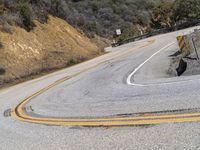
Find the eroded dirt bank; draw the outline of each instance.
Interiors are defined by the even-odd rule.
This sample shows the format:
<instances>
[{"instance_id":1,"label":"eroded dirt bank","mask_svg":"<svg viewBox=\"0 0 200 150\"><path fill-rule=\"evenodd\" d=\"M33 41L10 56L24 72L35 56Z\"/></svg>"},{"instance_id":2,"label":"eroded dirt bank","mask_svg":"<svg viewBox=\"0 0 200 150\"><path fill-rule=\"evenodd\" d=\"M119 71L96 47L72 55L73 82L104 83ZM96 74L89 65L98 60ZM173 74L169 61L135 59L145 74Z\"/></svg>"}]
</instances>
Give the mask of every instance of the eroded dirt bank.
<instances>
[{"instance_id":1,"label":"eroded dirt bank","mask_svg":"<svg viewBox=\"0 0 200 150\"><path fill-rule=\"evenodd\" d=\"M0 87L8 83L20 82L36 75L69 66L92 58L102 54L101 50L98 48L96 43L101 44L106 44L106 39L103 43L101 39L95 40L97 43L93 42L61 19L50 16L48 22L44 24L42 24L36 21L35 22L36 27L32 31L28 32L20 27L15 26L10 29L13 33L0 32Z\"/></svg>"}]
</instances>

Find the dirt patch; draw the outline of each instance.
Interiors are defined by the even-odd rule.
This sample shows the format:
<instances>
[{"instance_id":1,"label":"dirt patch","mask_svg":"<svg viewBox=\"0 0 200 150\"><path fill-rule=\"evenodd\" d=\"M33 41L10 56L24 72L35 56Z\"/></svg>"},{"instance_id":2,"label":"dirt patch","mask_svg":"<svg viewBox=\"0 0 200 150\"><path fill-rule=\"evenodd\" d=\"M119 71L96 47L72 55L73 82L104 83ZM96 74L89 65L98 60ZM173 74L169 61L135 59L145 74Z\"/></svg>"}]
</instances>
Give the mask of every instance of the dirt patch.
<instances>
[{"instance_id":1,"label":"dirt patch","mask_svg":"<svg viewBox=\"0 0 200 150\"><path fill-rule=\"evenodd\" d=\"M4 32L0 32L0 34L2 46L0 50L0 66L3 68L0 71L0 87L8 83L17 83L29 79L42 73L50 72L90 59L102 54L102 50L97 47L96 42L93 42L75 29L64 21L58 18L53 17L49 15L49 19L47 23L43 24L36 21L33 23L37 26L31 31L29 32L19 27L11 26L12 34Z\"/></svg>"},{"instance_id":2,"label":"dirt patch","mask_svg":"<svg viewBox=\"0 0 200 150\"><path fill-rule=\"evenodd\" d=\"M94 38L91 39L92 42L96 44L99 49L104 52L104 48L110 46L112 42L111 41L111 40L105 38L95 35Z\"/></svg>"}]
</instances>

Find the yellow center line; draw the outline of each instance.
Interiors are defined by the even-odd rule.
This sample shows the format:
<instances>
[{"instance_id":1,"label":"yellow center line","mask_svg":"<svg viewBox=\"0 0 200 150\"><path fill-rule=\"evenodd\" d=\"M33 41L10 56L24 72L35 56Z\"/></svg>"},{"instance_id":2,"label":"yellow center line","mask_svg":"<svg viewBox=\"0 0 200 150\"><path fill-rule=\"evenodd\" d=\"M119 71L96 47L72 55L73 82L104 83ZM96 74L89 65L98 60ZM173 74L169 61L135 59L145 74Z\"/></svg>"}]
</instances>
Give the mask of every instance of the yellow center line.
<instances>
[{"instance_id":1,"label":"yellow center line","mask_svg":"<svg viewBox=\"0 0 200 150\"><path fill-rule=\"evenodd\" d=\"M129 121L125 121L127 122L121 121L114 121L114 122L107 120L109 121L103 122L91 122L93 121L87 122L73 122L69 121L63 122L58 121L54 122L55 121L36 120L32 120L24 119L20 117L16 116L14 116L15 119L27 122L42 124L56 125L73 126L119 126L136 125L147 125L152 124L169 123L174 123L189 122L200 121L200 117L186 118L177 118L167 119L153 120L155 119L149 120L141 120L133 121L135 120Z\"/></svg>"},{"instance_id":2,"label":"yellow center line","mask_svg":"<svg viewBox=\"0 0 200 150\"><path fill-rule=\"evenodd\" d=\"M23 109L27 102L28 102L39 95L45 92L51 88L72 78L77 76L98 66L108 61L105 61L91 67L85 69L71 76L65 77L44 88L23 100L20 104L13 109L12 113L12 117L13 117L17 120L33 123L44 124L56 125L75 126L115 126L134 125L155 124L164 123L181 122L185 122L200 121L200 112L192 113L179 114L157 115L153 115L153 113L150 113L150 115L137 116L119 117L113 117L91 118L51 118L39 117L31 116L25 113ZM150 41L146 44L138 48L141 48L149 45L155 42L153 39L152 41ZM127 52L122 55L118 55L114 58L113 59L124 56L130 53L131 52Z\"/></svg>"}]
</instances>

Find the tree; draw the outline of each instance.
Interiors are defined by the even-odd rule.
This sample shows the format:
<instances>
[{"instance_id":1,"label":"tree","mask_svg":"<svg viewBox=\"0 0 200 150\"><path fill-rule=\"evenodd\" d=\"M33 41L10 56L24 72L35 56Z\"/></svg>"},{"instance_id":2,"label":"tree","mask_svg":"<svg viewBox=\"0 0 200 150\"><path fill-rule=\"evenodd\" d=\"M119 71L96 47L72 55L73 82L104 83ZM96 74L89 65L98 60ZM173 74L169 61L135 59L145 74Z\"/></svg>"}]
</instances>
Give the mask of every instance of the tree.
<instances>
[{"instance_id":1,"label":"tree","mask_svg":"<svg viewBox=\"0 0 200 150\"><path fill-rule=\"evenodd\" d=\"M200 18L200 0L175 0L173 8L174 10L174 17L176 21L185 20L190 20Z\"/></svg>"},{"instance_id":2,"label":"tree","mask_svg":"<svg viewBox=\"0 0 200 150\"><path fill-rule=\"evenodd\" d=\"M30 6L28 2L20 1L20 3L18 5L18 9L20 13L20 14L23 19L22 21L24 26L27 31L30 31L33 27L34 25L32 21L32 11Z\"/></svg>"},{"instance_id":3,"label":"tree","mask_svg":"<svg viewBox=\"0 0 200 150\"><path fill-rule=\"evenodd\" d=\"M160 3L159 6L154 8L152 14L151 25L153 28L157 28L170 27L174 24L174 22L172 18L173 14L173 9L172 11L173 6L173 3L169 2L164 2L164 1Z\"/></svg>"}]
</instances>

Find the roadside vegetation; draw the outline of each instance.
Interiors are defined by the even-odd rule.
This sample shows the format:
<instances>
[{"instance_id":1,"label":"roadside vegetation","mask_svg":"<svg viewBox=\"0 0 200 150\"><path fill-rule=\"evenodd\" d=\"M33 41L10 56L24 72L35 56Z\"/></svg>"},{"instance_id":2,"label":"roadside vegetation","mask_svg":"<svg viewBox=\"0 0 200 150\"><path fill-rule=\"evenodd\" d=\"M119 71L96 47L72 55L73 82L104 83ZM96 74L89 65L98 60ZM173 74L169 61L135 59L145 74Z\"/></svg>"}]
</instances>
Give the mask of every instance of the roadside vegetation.
<instances>
[{"instance_id":1,"label":"roadside vegetation","mask_svg":"<svg viewBox=\"0 0 200 150\"><path fill-rule=\"evenodd\" d=\"M200 19L200 1L198 0L177 0L173 1L162 1L157 7L153 9L152 14L151 27L155 29L160 28L167 27L171 27L177 24L179 24L183 22L192 21L196 19Z\"/></svg>"},{"instance_id":2,"label":"roadside vegetation","mask_svg":"<svg viewBox=\"0 0 200 150\"><path fill-rule=\"evenodd\" d=\"M103 37L112 37L115 30L119 28L123 30L123 34L122 37L125 38L135 35L139 35L150 31L156 29L167 27L171 27L177 23L183 22L187 20L196 19L200 17L200 0L131 0L64 0L0 0L0 22L2 26L1 30L5 32L12 33L10 26L14 24L24 28L28 31L32 30L34 26L33 20L39 20L42 24L46 22L48 18L48 14L61 18L65 20L73 26L84 32L87 36L93 38L95 34Z\"/></svg>"}]
</instances>

